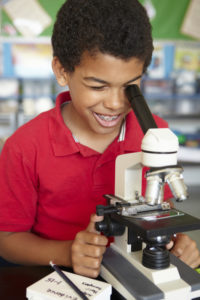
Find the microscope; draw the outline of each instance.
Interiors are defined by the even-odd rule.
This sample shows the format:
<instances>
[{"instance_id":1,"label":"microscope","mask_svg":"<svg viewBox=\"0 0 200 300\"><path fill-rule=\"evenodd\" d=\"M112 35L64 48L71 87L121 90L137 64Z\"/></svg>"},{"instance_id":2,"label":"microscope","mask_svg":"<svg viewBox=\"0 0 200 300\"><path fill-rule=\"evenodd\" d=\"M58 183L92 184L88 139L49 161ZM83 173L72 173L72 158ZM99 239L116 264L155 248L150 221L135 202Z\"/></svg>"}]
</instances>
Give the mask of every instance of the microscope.
<instances>
[{"instance_id":1,"label":"microscope","mask_svg":"<svg viewBox=\"0 0 200 300\"><path fill-rule=\"evenodd\" d=\"M170 206L163 198L165 185L169 186L175 199L180 202L188 198L187 188L183 180L183 168L177 164L178 140L175 134L168 128L158 128L138 85L131 85L126 88L125 92L144 134L141 146L141 152L119 155L116 160L115 179L115 195L105 195L107 206L97 205L96 214L104 216L104 221L96 223L96 229L107 236L114 236L114 241L107 249L102 260L101 276L115 288L125 299L148 300L160 299L173 300L189 300L200 296L200 275L167 250L166 245L177 233L200 229L200 220ZM142 180L142 170L144 166L149 168L145 175L147 184L145 197L142 196L141 188Z\"/></svg>"}]
</instances>

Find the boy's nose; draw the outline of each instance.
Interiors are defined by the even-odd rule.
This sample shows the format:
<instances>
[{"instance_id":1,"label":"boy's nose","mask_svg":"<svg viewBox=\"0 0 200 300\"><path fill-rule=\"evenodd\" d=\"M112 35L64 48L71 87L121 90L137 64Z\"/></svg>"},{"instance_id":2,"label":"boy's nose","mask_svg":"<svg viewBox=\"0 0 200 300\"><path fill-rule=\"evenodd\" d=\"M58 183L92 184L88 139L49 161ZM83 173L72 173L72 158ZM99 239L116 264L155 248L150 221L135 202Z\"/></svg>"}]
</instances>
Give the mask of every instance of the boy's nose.
<instances>
[{"instance_id":1,"label":"boy's nose","mask_svg":"<svg viewBox=\"0 0 200 300\"><path fill-rule=\"evenodd\" d=\"M122 91L114 91L110 92L104 100L104 107L111 110L118 110L124 107L124 106L126 99L125 95L124 90Z\"/></svg>"}]
</instances>

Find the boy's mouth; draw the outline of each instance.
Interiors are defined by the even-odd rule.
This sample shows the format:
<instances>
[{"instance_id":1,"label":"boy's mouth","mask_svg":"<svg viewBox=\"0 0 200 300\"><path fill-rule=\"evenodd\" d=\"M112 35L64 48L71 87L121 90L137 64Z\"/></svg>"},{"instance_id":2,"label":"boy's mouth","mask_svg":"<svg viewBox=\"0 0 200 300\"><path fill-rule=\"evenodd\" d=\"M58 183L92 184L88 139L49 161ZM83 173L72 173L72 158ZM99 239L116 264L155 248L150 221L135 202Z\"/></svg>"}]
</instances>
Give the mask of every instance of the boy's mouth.
<instances>
[{"instance_id":1,"label":"boy's mouth","mask_svg":"<svg viewBox=\"0 0 200 300\"><path fill-rule=\"evenodd\" d=\"M93 115L94 113L95 118L101 126L106 127L111 127L116 126L119 120L120 118L121 120L121 114L115 115L107 115L99 114L94 112Z\"/></svg>"},{"instance_id":2,"label":"boy's mouth","mask_svg":"<svg viewBox=\"0 0 200 300\"><path fill-rule=\"evenodd\" d=\"M108 121L112 121L118 118L119 115L112 115L114 116L105 115L97 114L98 116L99 117L103 120Z\"/></svg>"}]
</instances>

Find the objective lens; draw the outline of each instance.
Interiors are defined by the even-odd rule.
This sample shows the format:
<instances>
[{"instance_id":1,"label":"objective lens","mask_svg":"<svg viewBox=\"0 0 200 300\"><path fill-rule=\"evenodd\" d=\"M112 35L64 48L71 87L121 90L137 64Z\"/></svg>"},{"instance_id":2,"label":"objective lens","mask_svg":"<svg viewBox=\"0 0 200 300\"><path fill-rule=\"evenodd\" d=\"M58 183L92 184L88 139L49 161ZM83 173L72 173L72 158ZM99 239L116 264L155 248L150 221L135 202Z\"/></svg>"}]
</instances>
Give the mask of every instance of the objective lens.
<instances>
[{"instance_id":1,"label":"objective lens","mask_svg":"<svg viewBox=\"0 0 200 300\"><path fill-rule=\"evenodd\" d=\"M162 179L157 175L147 175L147 184L146 191L145 195L146 203L150 205L154 205L160 203L162 195Z\"/></svg>"},{"instance_id":2,"label":"objective lens","mask_svg":"<svg viewBox=\"0 0 200 300\"><path fill-rule=\"evenodd\" d=\"M181 202L187 199L188 197L187 187L186 186L183 180L183 177L181 173L179 172L172 172L168 174L167 174L165 178L166 181L170 187L173 194L176 200L176 201Z\"/></svg>"}]
</instances>

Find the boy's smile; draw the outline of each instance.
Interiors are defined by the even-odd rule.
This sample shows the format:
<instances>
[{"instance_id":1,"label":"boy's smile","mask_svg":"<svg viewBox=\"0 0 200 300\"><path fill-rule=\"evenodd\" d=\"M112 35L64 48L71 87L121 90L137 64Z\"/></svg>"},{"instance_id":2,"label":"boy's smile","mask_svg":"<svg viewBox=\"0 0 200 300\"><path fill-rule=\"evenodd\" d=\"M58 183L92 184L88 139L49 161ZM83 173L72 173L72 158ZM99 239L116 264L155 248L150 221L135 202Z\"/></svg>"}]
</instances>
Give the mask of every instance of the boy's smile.
<instances>
[{"instance_id":1,"label":"boy's smile","mask_svg":"<svg viewBox=\"0 0 200 300\"><path fill-rule=\"evenodd\" d=\"M94 116L101 126L106 127L113 127L117 124L120 119L121 114L117 115L106 115L98 114L94 112Z\"/></svg>"},{"instance_id":2,"label":"boy's smile","mask_svg":"<svg viewBox=\"0 0 200 300\"><path fill-rule=\"evenodd\" d=\"M125 116L129 113L131 109L128 101L125 96L124 89L129 85L134 83L139 85L143 70L143 62L136 58L135 57L128 60L117 58L111 55L98 52L98 53L92 56L88 53L83 54L80 65L76 66L73 73L64 72L62 76L62 84L60 78L57 77L58 82L62 85L67 84L69 88L72 100L68 105L64 106L62 113L66 124L79 141L81 143L90 147L93 140L104 142L106 148L110 144L119 133L121 125ZM55 57L53 62L55 75L55 65L59 64Z\"/></svg>"}]
</instances>

